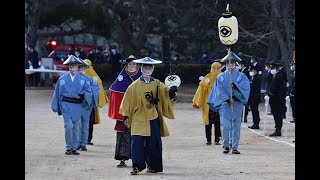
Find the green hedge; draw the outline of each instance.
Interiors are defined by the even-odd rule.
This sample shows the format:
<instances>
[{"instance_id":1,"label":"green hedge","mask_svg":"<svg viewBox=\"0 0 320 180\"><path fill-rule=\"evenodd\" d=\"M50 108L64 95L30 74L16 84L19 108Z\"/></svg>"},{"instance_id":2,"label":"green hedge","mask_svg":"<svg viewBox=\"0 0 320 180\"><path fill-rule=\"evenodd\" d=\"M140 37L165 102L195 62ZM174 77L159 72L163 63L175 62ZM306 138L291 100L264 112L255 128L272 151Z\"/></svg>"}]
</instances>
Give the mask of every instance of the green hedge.
<instances>
[{"instance_id":1,"label":"green hedge","mask_svg":"<svg viewBox=\"0 0 320 180\"><path fill-rule=\"evenodd\" d=\"M204 76L208 73L210 72L211 65L197 64L180 64L176 65L170 65L170 68L172 72L173 72L181 78L182 83L189 84L198 84L199 82L199 76ZM100 64L98 65L93 65L93 67L103 82L112 82L115 80L111 79L112 75L111 66L110 64ZM159 64L155 65L155 70L152 76L164 82L165 77L167 76L169 72L167 72L165 67L164 64Z\"/></svg>"}]
</instances>

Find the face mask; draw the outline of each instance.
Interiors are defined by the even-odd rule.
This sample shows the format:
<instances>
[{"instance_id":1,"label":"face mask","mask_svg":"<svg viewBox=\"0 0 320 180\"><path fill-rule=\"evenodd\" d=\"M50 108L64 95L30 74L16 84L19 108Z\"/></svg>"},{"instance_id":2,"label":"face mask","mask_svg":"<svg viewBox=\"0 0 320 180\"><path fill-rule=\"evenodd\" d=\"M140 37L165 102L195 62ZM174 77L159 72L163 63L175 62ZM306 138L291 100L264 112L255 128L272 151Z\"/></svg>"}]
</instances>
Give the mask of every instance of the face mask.
<instances>
[{"instance_id":1,"label":"face mask","mask_svg":"<svg viewBox=\"0 0 320 180\"><path fill-rule=\"evenodd\" d=\"M154 68L154 67L153 65L152 69L147 70L143 70L143 66L141 66L141 71L143 75L147 76L151 76L153 72Z\"/></svg>"},{"instance_id":2,"label":"face mask","mask_svg":"<svg viewBox=\"0 0 320 180\"><path fill-rule=\"evenodd\" d=\"M293 71L295 71L295 65L291 65L293 66L290 66L290 70Z\"/></svg>"},{"instance_id":3,"label":"face mask","mask_svg":"<svg viewBox=\"0 0 320 180\"><path fill-rule=\"evenodd\" d=\"M275 75L277 73L276 69L272 69L271 72L271 74Z\"/></svg>"},{"instance_id":4,"label":"face mask","mask_svg":"<svg viewBox=\"0 0 320 180\"><path fill-rule=\"evenodd\" d=\"M113 49L110 51L114 54L117 52L115 51L117 50Z\"/></svg>"},{"instance_id":5,"label":"face mask","mask_svg":"<svg viewBox=\"0 0 320 180\"><path fill-rule=\"evenodd\" d=\"M131 72L135 72L136 70L136 68L128 68L128 71Z\"/></svg>"},{"instance_id":6,"label":"face mask","mask_svg":"<svg viewBox=\"0 0 320 180\"><path fill-rule=\"evenodd\" d=\"M227 64L227 69L234 69L235 68L235 64Z\"/></svg>"},{"instance_id":7,"label":"face mask","mask_svg":"<svg viewBox=\"0 0 320 180\"><path fill-rule=\"evenodd\" d=\"M81 54L77 52L75 54L77 57Z\"/></svg>"},{"instance_id":8,"label":"face mask","mask_svg":"<svg viewBox=\"0 0 320 180\"><path fill-rule=\"evenodd\" d=\"M238 66L236 66L236 68L237 70L242 69Z\"/></svg>"},{"instance_id":9,"label":"face mask","mask_svg":"<svg viewBox=\"0 0 320 180\"><path fill-rule=\"evenodd\" d=\"M265 70L269 71L269 66L268 68L266 65Z\"/></svg>"},{"instance_id":10,"label":"face mask","mask_svg":"<svg viewBox=\"0 0 320 180\"><path fill-rule=\"evenodd\" d=\"M254 72L249 72L249 74L251 77L254 76Z\"/></svg>"},{"instance_id":11,"label":"face mask","mask_svg":"<svg viewBox=\"0 0 320 180\"><path fill-rule=\"evenodd\" d=\"M249 61L253 64L254 62L254 60Z\"/></svg>"},{"instance_id":12,"label":"face mask","mask_svg":"<svg viewBox=\"0 0 320 180\"><path fill-rule=\"evenodd\" d=\"M218 67L214 67L213 70L214 71L216 72L217 71L221 68Z\"/></svg>"}]
</instances>

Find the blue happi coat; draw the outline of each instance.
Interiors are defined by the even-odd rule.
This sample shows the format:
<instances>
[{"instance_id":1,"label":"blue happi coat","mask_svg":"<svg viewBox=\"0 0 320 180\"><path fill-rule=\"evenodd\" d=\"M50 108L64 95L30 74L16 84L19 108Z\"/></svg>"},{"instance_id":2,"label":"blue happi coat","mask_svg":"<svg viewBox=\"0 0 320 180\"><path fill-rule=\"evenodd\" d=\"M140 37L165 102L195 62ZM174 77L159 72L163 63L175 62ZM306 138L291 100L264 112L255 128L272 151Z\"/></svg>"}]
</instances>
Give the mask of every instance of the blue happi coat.
<instances>
[{"instance_id":1,"label":"blue happi coat","mask_svg":"<svg viewBox=\"0 0 320 180\"><path fill-rule=\"evenodd\" d=\"M70 72L62 75L58 80L56 84L55 90L53 95L51 107L53 111L58 113L58 115L62 115L65 111L65 113L70 113L71 118L74 120L80 120L81 116L81 112L83 111L83 105L86 104L92 104L92 91L89 84L88 80L84 77L77 73L76 74L73 81L72 80L70 76ZM83 94L84 96L82 106L75 106L78 104L66 103L63 100L62 102L63 96L73 98L78 94Z\"/></svg>"},{"instance_id":2,"label":"blue happi coat","mask_svg":"<svg viewBox=\"0 0 320 180\"><path fill-rule=\"evenodd\" d=\"M230 74L228 70L227 70L217 76L217 77L212 90L208 98L207 102L210 108L214 111L219 111L221 117L225 119L235 119L241 117L244 104L248 102L250 91L250 83L248 79L245 74L235 70L232 74L232 81L237 88L233 88L233 95L240 101L234 101L233 106L234 112L231 111L230 103L227 103L227 100L230 99Z\"/></svg>"},{"instance_id":3,"label":"blue happi coat","mask_svg":"<svg viewBox=\"0 0 320 180\"><path fill-rule=\"evenodd\" d=\"M84 114L84 118L89 119L92 108L96 108L98 105L98 101L100 92L100 88L97 82L92 79L91 77L84 74L81 75L86 79L90 87L90 89L92 93L91 104L83 103L84 109L86 110Z\"/></svg>"}]
</instances>

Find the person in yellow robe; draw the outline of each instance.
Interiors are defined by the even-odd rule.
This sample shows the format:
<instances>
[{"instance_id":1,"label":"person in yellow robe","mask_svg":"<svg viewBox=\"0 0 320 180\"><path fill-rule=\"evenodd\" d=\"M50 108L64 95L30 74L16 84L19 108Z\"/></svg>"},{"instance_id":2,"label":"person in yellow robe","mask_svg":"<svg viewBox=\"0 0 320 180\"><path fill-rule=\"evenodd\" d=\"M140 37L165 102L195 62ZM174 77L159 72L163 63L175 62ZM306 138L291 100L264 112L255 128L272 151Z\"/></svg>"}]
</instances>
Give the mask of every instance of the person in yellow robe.
<instances>
[{"instance_id":1,"label":"person in yellow robe","mask_svg":"<svg viewBox=\"0 0 320 180\"><path fill-rule=\"evenodd\" d=\"M220 145L220 139L221 135L220 126L220 120L219 113L217 112L212 111L207 103L208 98L215 81L217 75L221 73L221 64L218 62L214 62L213 64L212 62L210 73L207 74L200 82L196 92L192 100L194 109L198 109L201 108L202 110L202 119L203 123L205 126L205 132L207 141L206 145L211 145L212 143L211 139L212 137L212 124L214 124L214 131L215 145Z\"/></svg>"},{"instance_id":2,"label":"person in yellow robe","mask_svg":"<svg viewBox=\"0 0 320 180\"><path fill-rule=\"evenodd\" d=\"M100 123L100 119L99 108L102 108L109 100L105 91L103 87L102 81L98 75L95 71L92 66L92 62L88 59L85 59L84 62L86 62L89 66L86 67L84 71L85 75L86 75L90 77L95 81L97 82L100 88L100 91L98 101L98 107L92 109L92 111L90 115L89 127L88 144L89 145L93 145L93 143L91 141L93 137L93 126L94 124L98 124Z\"/></svg>"},{"instance_id":3,"label":"person in yellow robe","mask_svg":"<svg viewBox=\"0 0 320 180\"><path fill-rule=\"evenodd\" d=\"M119 113L125 117L125 123L131 130L131 148L132 170L131 175L136 175L147 167L147 172L152 173L163 172L162 155L162 144L161 137L170 136L169 131L163 118L174 119L173 106L177 100L177 96L176 92L178 91L177 86L167 87L164 83L159 80L154 78L151 76L154 70L154 64L158 64L163 61L155 60L149 57L136 60L132 62L141 63L141 67L142 76L131 84L130 84L125 93L122 101L120 105Z\"/></svg>"}]
</instances>

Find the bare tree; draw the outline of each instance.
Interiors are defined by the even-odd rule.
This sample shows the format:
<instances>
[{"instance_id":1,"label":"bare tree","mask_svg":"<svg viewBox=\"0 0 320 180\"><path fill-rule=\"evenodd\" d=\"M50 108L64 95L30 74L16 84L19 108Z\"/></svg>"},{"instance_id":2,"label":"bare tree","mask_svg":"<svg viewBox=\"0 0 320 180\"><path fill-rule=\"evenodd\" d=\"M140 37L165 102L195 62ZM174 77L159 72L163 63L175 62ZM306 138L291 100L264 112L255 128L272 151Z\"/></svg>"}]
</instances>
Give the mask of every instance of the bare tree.
<instances>
[{"instance_id":1,"label":"bare tree","mask_svg":"<svg viewBox=\"0 0 320 180\"><path fill-rule=\"evenodd\" d=\"M39 17L40 13L39 6L39 1L37 0L26 0L25 3L25 18L26 24L25 41L25 45L28 46L35 46L37 41L37 33L39 22Z\"/></svg>"}]
</instances>

